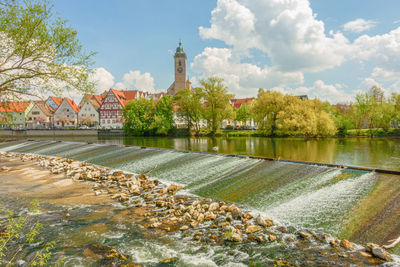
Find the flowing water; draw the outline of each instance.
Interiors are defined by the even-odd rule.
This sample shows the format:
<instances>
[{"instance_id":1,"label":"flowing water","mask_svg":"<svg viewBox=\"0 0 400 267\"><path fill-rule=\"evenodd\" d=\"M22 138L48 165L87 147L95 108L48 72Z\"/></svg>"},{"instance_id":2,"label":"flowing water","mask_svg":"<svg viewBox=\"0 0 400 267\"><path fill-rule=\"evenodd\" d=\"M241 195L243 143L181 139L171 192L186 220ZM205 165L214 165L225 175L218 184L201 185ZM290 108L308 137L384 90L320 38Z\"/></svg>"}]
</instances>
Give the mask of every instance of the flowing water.
<instances>
[{"instance_id":1,"label":"flowing water","mask_svg":"<svg viewBox=\"0 0 400 267\"><path fill-rule=\"evenodd\" d=\"M152 148L130 147L106 144L92 144L76 142L62 142L45 140L39 141L21 141L0 143L0 151L40 154L65 157L135 173L149 173L150 177L158 179L166 183L182 184L186 193L236 203L267 214L282 224L299 228L307 228L328 233L360 243L373 242L381 244L400 235L400 177L393 175L385 175L356 170L255 159L244 156L236 157L207 153L201 153ZM196 253L196 248L182 247L178 239L160 238L155 239L151 235L144 237L143 230L134 225L123 223L115 224L116 216L124 211L122 207L102 204L90 206L80 206L70 211L74 216L82 218L69 226L73 233L64 235L64 243L71 239L70 246L74 246L77 233L83 233L94 240L118 247L134 256L137 262L151 266L159 259L176 256L180 256L182 266L194 265L203 266L215 264L233 266L233 262L246 262L250 256L235 250L221 256L210 247L200 253ZM6 192L2 192L0 201L4 202ZM94 227L93 234L84 225ZM90 212L99 214L96 218L92 218ZM275 253L292 253L289 251L275 251ZM70 264L74 263L74 258L70 257Z\"/></svg>"}]
</instances>

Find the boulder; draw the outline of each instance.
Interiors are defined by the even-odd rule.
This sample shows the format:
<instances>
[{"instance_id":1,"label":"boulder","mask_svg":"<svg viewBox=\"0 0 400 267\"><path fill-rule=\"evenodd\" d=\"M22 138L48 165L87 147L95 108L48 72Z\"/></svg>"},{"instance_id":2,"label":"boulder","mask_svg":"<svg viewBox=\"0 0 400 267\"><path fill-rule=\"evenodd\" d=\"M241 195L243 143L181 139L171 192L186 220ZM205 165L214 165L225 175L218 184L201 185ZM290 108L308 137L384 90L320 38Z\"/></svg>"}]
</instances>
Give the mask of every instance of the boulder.
<instances>
[{"instance_id":1,"label":"boulder","mask_svg":"<svg viewBox=\"0 0 400 267\"><path fill-rule=\"evenodd\" d=\"M373 243L367 243L366 248L366 250L372 254L374 256L383 260L387 261L391 261L393 260L390 256L388 252L378 245Z\"/></svg>"},{"instance_id":2,"label":"boulder","mask_svg":"<svg viewBox=\"0 0 400 267\"><path fill-rule=\"evenodd\" d=\"M340 246L346 249L352 249L354 246L351 242L345 239L342 239L340 243Z\"/></svg>"},{"instance_id":3,"label":"boulder","mask_svg":"<svg viewBox=\"0 0 400 267\"><path fill-rule=\"evenodd\" d=\"M209 207L209 211L214 211L219 209L219 204L216 202L214 202L210 204Z\"/></svg>"},{"instance_id":4,"label":"boulder","mask_svg":"<svg viewBox=\"0 0 400 267\"><path fill-rule=\"evenodd\" d=\"M255 220L257 224L262 226L266 228L273 226L274 224L272 219L268 217L264 217L263 215L259 214L258 215Z\"/></svg>"},{"instance_id":5,"label":"boulder","mask_svg":"<svg viewBox=\"0 0 400 267\"><path fill-rule=\"evenodd\" d=\"M257 232L263 229L261 228L263 227L256 225L251 225L247 226L245 230L246 234L249 234Z\"/></svg>"}]
</instances>

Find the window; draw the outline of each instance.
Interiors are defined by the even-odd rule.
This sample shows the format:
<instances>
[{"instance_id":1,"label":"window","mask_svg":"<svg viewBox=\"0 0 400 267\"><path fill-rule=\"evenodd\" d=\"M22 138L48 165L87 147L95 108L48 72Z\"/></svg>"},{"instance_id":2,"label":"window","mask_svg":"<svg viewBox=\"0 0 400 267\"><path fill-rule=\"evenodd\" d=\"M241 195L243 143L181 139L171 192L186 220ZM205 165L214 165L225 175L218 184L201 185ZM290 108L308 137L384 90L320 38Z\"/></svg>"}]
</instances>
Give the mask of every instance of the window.
<instances>
[{"instance_id":1,"label":"window","mask_svg":"<svg viewBox=\"0 0 400 267\"><path fill-rule=\"evenodd\" d=\"M67 112L69 112L69 109L66 109Z\"/></svg>"},{"instance_id":2,"label":"window","mask_svg":"<svg viewBox=\"0 0 400 267\"><path fill-rule=\"evenodd\" d=\"M108 118L107 123L110 123L110 120Z\"/></svg>"},{"instance_id":3,"label":"window","mask_svg":"<svg viewBox=\"0 0 400 267\"><path fill-rule=\"evenodd\" d=\"M33 113L32 111L32 115L39 115L39 112L38 111L34 111Z\"/></svg>"}]
</instances>

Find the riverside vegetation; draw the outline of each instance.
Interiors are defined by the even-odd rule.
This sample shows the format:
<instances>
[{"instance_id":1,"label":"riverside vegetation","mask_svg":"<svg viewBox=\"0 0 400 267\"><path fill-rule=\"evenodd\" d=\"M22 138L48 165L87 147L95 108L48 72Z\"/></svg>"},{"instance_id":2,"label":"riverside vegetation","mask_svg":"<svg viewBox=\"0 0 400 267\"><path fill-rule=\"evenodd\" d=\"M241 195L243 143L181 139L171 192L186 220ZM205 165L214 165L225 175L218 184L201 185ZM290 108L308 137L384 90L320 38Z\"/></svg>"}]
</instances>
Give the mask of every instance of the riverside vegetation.
<instances>
[{"instance_id":1,"label":"riverside vegetation","mask_svg":"<svg viewBox=\"0 0 400 267\"><path fill-rule=\"evenodd\" d=\"M23 161L35 162L42 167L48 169L54 174L63 174L76 181L83 181L92 183L94 195L107 195L125 205L130 213L134 214L133 220L146 228L152 229L160 234L172 233L179 234L182 239L189 239L196 243L212 246L233 246L238 249L246 251L255 246L262 248L263 252L271 251L268 255L271 264L281 265L312 264L318 262L327 264L332 261L350 264L372 265L391 261L393 257L381 247L375 244L369 243L364 247L323 233L319 233L308 229L299 229L277 225L274 221L263 214L242 208L234 204L180 193L182 186L173 184L167 185L157 180L150 180L145 173L137 175L60 157L48 157L37 155L2 152L0 156L4 158L19 159ZM98 244L93 244L85 254L106 253L105 258L110 259L116 264L129 264L129 257L111 248ZM276 251L277 247L294 248L306 257L298 262L289 255L284 258ZM178 259L168 259L164 262L176 261Z\"/></svg>"},{"instance_id":2,"label":"riverside vegetation","mask_svg":"<svg viewBox=\"0 0 400 267\"><path fill-rule=\"evenodd\" d=\"M238 108L233 108L229 102L233 97L224 84L223 79L216 77L211 77L206 80L201 80L201 86L193 90L185 89L178 92L175 97L165 96L155 104L153 100L142 99L130 101L128 105L123 109L124 129L127 134L138 135L175 135L180 132L174 128L173 109L174 105L180 119L186 123L185 134L206 135L226 135L283 136L305 136L309 137L344 136L375 136L388 136L399 135L398 129L390 129L397 126L400 118L400 94L395 94L385 99L383 89L373 86L368 93L358 94L352 105L332 105L328 102L323 102L318 99L302 99L298 97L274 91L259 89L258 95L249 105L245 103ZM219 127L224 119L229 122L227 129L233 129L233 121L239 122L245 128L248 121L252 120L259 126L257 131L220 131ZM207 122L207 128L203 129L201 125Z\"/></svg>"}]
</instances>

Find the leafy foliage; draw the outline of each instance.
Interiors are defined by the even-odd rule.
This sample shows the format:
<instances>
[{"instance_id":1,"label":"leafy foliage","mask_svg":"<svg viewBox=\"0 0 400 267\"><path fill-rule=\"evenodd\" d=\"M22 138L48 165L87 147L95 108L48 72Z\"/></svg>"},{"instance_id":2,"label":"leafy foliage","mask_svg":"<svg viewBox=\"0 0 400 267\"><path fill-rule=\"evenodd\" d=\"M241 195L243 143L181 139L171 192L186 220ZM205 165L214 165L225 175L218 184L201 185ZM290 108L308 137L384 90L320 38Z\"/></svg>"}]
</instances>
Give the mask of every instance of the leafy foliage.
<instances>
[{"instance_id":1,"label":"leafy foliage","mask_svg":"<svg viewBox=\"0 0 400 267\"><path fill-rule=\"evenodd\" d=\"M149 99L141 98L137 100L131 100L122 110L122 114L124 121L123 129L126 133L134 135L151 135L155 134L162 135L166 135L174 128L173 123L173 97L168 95L163 97L155 104L153 99Z\"/></svg>"},{"instance_id":2,"label":"leafy foliage","mask_svg":"<svg viewBox=\"0 0 400 267\"><path fill-rule=\"evenodd\" d=\"M236 108L234 109L235 113L235 120L241 122L245 123L251 118L251 114L249 106L248 107L247 103L243 103L238 109Z\"/></svg>"},{"instance_id":3,"label":"leafy foliage","mask_svg":"<svg viewBox=\"0 0 400 267\"><path fill-rule=\"evenodd\" d=\"M0 221L0 265L11 266L19 259L21 259L22 255L20 255L21 251L26 248L39 241L42 224L38 221L34 220L31 215L21 215L17 216L13 210L4 210L0 209L0 214L5 215ZM52 257L52 250L56 244L55 241L49 241L40 250L36 252L34 256L27 261L26 266L45 266ZM37 213L39 204L37 201L32 201L31 206L27 209L32 213ZM62 258L58 264L59 266L62 262Z\"/></svg>"},{"instance_id":4,"label":"leafy foliage","mask_svg":"<svg viewBox=\"0 0 400 267\"><path fill-rule=\"evenodd\" d=\"M197 134L199 133L200 129L200 122L203 118L204 112L204 107L201 101L200 94L193 91L189 89L185 89L179 91L175 96L174 100L177 107L177 113L179 117L185 121L189 130L194 128Z\"/></svg>"},{"instance_id":5,"label":"leafy foliage","mask_svg":"<svg viewBox=\"0 0 400 267\"><path fill-rule=\"evenodd\" d=\"M234 114L233 109L230 103L230 99L232 99L233 95L228 93L227 87L226 87L222 78L216 77L211 77L206 80L201 80L200 83L202 87L197 89L199 93L205 101L205 107L204 116L209 123L211 134L215 134L219 128L221 123L225 119L234 119Z\"/></svg>"},{"instance_id":6,"label":"leafy foliage","mask_svg":"<svg viewBox=\"0 0 400 267\"><path fill-rule=\"evenodd\" d=\"M51 5L45 0L28 0L21 3L17 1L7 1L0 10L0 94L2 102L17 99L22 95L39 96L46 92L58 95L65 89L72 89L87 93L92 90L93 84L88 81L88 68L92 64L91 59L94 53L85 54L77 38L77 31L67 26L66 21L58 17L54 18Z\"/></svg>"},{"instance_id":7,"label":"leafy foliage","mask_svg":"<svg viewBox=\"0 0 400 267\"><path fill-rule=\"evenodd\" d=\"M254 102L252 108L253 115L260 128L267 135L281 135L295 135L318 136L327 136L334 135L336 131L336 128L333 121L328 113L324 110L322 101L317 100L301 99L295 96L285 95L278 92L270 91L265 91L261 89L259 91L258 97Z\"/></svg>"}]
</instances>

